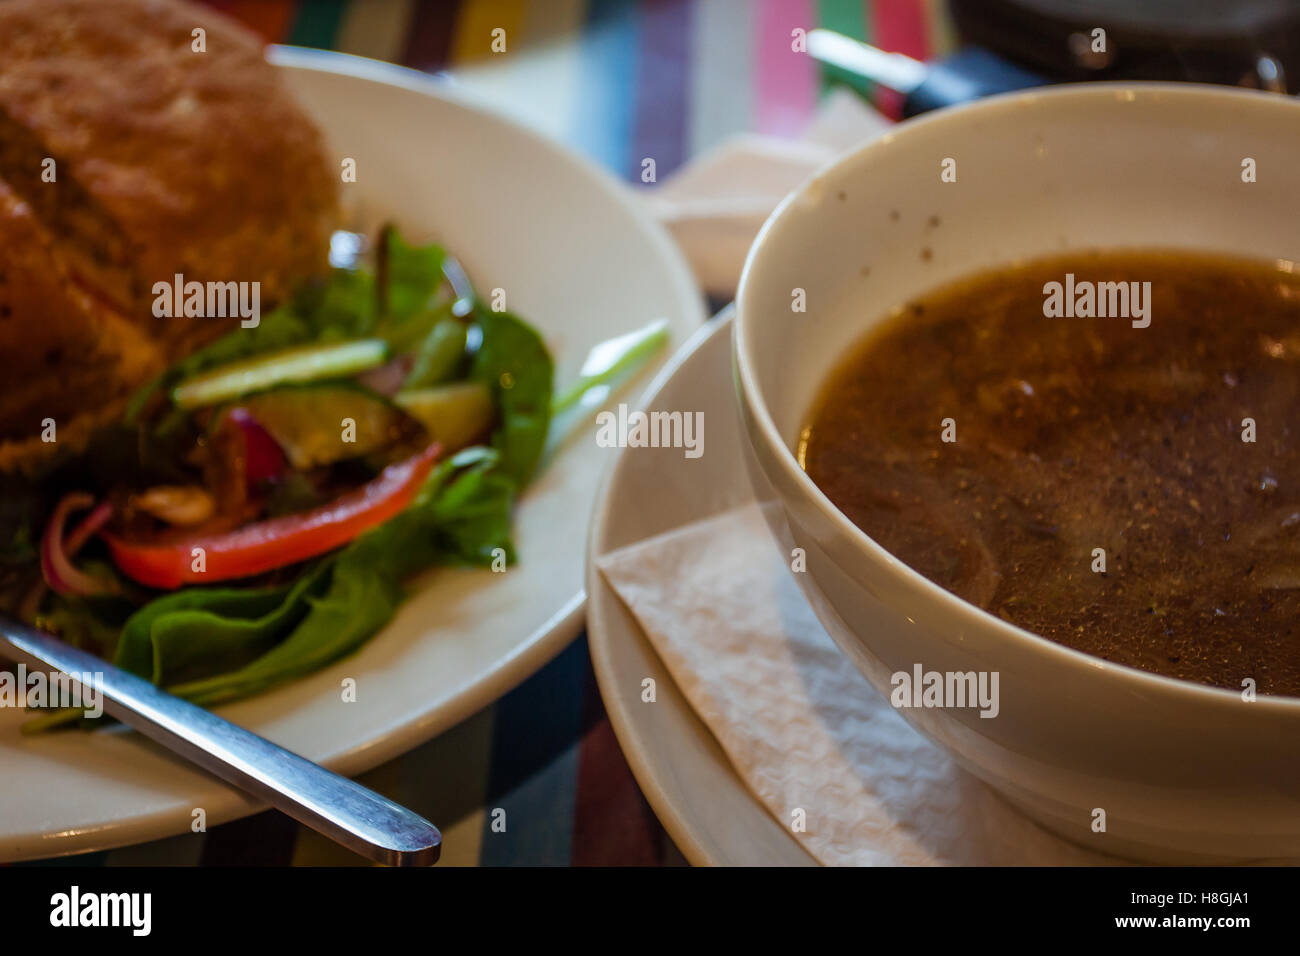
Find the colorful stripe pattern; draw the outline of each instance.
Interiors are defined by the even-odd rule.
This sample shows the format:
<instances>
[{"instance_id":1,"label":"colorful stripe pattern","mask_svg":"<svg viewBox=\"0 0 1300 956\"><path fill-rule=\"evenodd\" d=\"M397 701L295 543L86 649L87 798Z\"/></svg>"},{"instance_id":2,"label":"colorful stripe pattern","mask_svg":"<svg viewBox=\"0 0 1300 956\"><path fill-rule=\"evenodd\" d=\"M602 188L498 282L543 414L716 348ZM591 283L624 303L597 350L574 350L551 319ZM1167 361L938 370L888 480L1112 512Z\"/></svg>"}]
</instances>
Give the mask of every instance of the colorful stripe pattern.
<instances>
[{"instance_id":1,"label":"colorful stripe pattern","mask_svg":"<svg viewBox=\"0 0 1300 956\"><path fill-rule=\"evenodd\" d=\"M503 107L561 138L625 178L641 183L646 159L654 159L656 179L731 135L745 131L797 136L830 81L797 46L797 32L823 25L920 58L950 50L953 31L939 0L488 0L208 0L275 42L332 49L396 62L425 71L449 70L497 97ZM516 690L438 738L364 776L362 781L443 825L446 837L445 864L604 865L682 863L642 796L620 751L599 698L583 638ZM193 835L73 859L81 864L248 864L355 865L363 862L278 814L268 813ZM882 109L897 111L897 97L880 89L874 95ZM506 53L492 51L493 30L505 30Z\"/></svg>"}]
</instances>

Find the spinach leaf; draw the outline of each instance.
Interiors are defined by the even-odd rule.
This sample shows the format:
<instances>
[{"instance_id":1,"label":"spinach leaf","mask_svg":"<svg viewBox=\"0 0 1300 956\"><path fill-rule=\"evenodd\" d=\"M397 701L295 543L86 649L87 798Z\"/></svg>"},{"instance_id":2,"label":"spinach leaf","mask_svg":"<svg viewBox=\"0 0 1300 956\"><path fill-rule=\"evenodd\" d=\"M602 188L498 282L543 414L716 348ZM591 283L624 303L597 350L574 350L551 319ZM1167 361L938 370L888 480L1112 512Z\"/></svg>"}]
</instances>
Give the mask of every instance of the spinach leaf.
<instances>
[{"instance_id":1,"label":"spinach leaf","mask_svg":"<svg viewBox=\"0 0 1300 956\"><path fill-rule=\"evenodd\" d=\"M255 660L230 672L168 688L172 693L207 707L261 692L278 684L316 670L354 651L390 620L402 598L401 577L396 566L401 560L392 550L398 517L388 524L373 530L348 545L333 563L328 587L320 597L309 599L309 611L285 639Z\"/></svg>"},{"instance_id":2,"label":"spinach leaf","mask_svg":"<svg viewBox=\"0 0 1300 956\"><path fill-rule=\"evenodd\" d=\"M490 465L469 470L430 504L428 519L432 526L434 539L443 559L479 566L491 566L498 548L502 551L508 564L514 564L516 557L510 531L510 511L517 489L513 481Z\"/></svg>"},{"instance_id":3,"label":"spinach leaf","mask_svg":"<svg viewBox=\"0 0 1300 956\"><path fill-rule=\"evenodd\" d=\"M481 340L471 366L470 378L490 387L501 416L501 422L491 442L501 455L499 470L520 489L527 484L544 450L551 413L554 367L550 354L540 336L533 327L509 312L495 312L479 307L475 313L477 325L481 331Z\"/></svg>"},{"instance_id":4,"label":"spinach leaf","mask_svg":"<svg viewBox=\"0 0 1300 956\"><path fill-rule=\"evenodd\" d=\"M246 621L267 613L282 602L288 589L189 588L156 598L137 611L124 625L113 662L117 666L146 679L152 679L156 671L152 634L154 624L170 615L202 613L216 619Z\"/></svg>"},{"instance_id":5,"label":"spinach leaf","mask_svg":"<svg viewBox=\"0 0 1300 956\"><path fill-rule=\"evenodd\" d=\"M436 294L442 288L444 280L442 266L447 254L439 245L411 246L404 242L394 229L385 229L381 241L386 242L386 284L383 294L383 301L386 308L384 318L391 323L400 324L429 309Z\"/></svg>"},{"instance_id":6,"label":"spinach leaf","mask_svg":"<svg viewBox=\"0 0 1300 956\"><path fill-rule=\"evenodd\" d=\"M299 301L298 308L304 328L309 330L303 339L289 343L293 345L356 338L371 337L378 320L375 280L367 273L357 271L335 270L324 284L313 288Z\"/></svg>"},{"instance_id":7,"label":"spinach leaf","mask_svg":"<svg viewBox=\"0 0 1300 956\"><path fill-rule=\"evenodd\" d=\"M260 589L219 589L191 588L156 599L134 614L125 624L114 663L161 686L236 669L259 656L284 637L308 612L308 598L322 586L329 562L325 560L304 575L291 587Z\"/></svg>"}]
</instances>

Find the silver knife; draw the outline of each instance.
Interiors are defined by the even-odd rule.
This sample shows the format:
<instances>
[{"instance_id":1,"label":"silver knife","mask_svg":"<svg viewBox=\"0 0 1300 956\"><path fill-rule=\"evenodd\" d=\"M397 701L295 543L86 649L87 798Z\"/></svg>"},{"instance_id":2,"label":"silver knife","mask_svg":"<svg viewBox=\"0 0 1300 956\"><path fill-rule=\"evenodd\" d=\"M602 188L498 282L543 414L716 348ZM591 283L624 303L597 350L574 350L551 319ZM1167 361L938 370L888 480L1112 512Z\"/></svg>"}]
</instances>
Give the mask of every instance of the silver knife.
<instances>
[{"instance_id":1,"label":"silver knife","mask_svg":"<svg viewBox=\"0 0 1300 956\"><path fill-rule=\"evenodd\" d=\"M0 615L0 655L32 668L63 672L75 680L81 675L95 675L95 689L102 695L105 711L135 730L227 782L268 802L289 816L372 861L395 866L414 866L435 864L440 854L441 836L437 828L419 815L348 779L331 772L107 662L6 617Z\"/></svg>"}]
</instances>

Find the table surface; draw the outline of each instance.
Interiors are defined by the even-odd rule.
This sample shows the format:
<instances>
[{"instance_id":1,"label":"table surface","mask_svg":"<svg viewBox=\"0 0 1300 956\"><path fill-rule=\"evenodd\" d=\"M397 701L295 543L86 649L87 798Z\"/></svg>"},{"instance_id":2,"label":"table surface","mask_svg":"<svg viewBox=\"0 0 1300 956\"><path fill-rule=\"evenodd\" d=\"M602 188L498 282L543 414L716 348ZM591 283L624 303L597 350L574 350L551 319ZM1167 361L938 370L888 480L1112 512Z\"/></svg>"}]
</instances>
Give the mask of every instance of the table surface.
<instances>
[{"instance_id":1,"label":"table surface","mask_svg":"<svg viewBox=\"0 0 1300 956\"><path fill-rule=\"evenodd\" d=\"M951 49L954 38L941 0L448 0L208 0L274 42L338 50L452 75L509 114L582 152L629 181L639 181L642 157L654 157L659 179L690 158L738 132L798 135L829 83L810 58L789 58L792 31L822 25L922 59ZM435 821L444 831L443 865L673 865L685 863L640 793L605 715L583 636L523 684L441 736L359 778L363 783ZM368 865L355 856L277 813L267 812L208 831L106 852L26 865ZM897 114L897 96L878 89L875 102L886 113ZM506 29L506 53L491 53L492 30ZM494 832L491 821L505 811L506 832Z\"/></svg>"}]
</instances>

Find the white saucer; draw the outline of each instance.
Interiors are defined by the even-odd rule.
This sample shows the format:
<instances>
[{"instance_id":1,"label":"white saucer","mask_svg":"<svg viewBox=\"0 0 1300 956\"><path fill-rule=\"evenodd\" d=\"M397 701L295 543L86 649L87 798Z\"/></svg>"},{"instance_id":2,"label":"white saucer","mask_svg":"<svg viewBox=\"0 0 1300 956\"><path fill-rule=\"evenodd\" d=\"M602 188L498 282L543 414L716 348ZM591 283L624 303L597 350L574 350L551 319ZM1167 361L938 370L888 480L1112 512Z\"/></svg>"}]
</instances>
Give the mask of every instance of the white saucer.
<instances>
[{"instance_id":1,"label":"white saucer","mask_svg":"<svg viewBox=\"0 0 1300 956\"><path fill-rule=\"evenodd\" d=\"M610 551L728 509L753 498L741 459L742 439L732 397L730 315L726 314L697 333L651 385L643 407L704 413L706 454L689 460L676 448L640 448L619 454L596 497L590 532L587 570L588 638L594 669L611 723L643 792L681 852L695 865L817 865L817 861L775 820L739 778L716 741L681 694L638 624L595 568L594 561ZM652 708L641 703L641 681L648 676L657 682L657 701Z\"/></svg>"}]
</instances>

